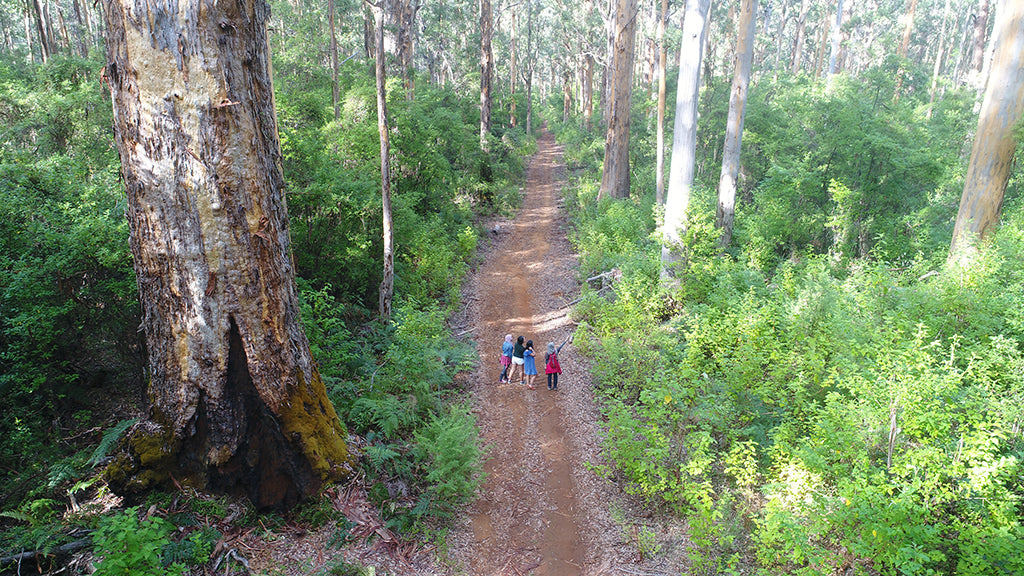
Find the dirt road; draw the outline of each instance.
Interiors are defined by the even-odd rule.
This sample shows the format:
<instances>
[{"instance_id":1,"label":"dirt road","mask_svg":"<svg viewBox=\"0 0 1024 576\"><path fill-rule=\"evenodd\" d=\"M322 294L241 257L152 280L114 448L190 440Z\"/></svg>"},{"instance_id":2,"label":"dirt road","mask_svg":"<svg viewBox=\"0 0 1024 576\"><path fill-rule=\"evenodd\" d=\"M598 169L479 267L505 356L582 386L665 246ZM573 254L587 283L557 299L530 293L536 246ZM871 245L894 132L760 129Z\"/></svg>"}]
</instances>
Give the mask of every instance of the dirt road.
<instances>
[{"instance_id":1,"label":"dirt road","mask_svg":"<svg viewBox=\"0 0 1024 576\"><path fill-rule=\"evenodd\" d=\"M556 392L547 390L542 359L547 342L559 343L573 330L565 305L577 291L573 269L575 259L566 237L566 222L559 206L563 172L560 148L549 133L544 134L530 163L523 206L516 219L501 226L496 247L470 280L472 308L469 315L481 355L481 366L472 379L471 389L488 457L485 466L486 480L479 500L471 508L463 540L468 545L452 551L454 558L469 575L530 574L541 576L611 574L622 552L621 530L609 517L609 499L614 490L611 484L595 476L583 463L600 463L595 410L583 360L569 343L559 355L564 372ZM507 333L533 340L539 358L536 390L529 390L519 383L499 384L500 344Z\"/></svg>"}]
</instances>

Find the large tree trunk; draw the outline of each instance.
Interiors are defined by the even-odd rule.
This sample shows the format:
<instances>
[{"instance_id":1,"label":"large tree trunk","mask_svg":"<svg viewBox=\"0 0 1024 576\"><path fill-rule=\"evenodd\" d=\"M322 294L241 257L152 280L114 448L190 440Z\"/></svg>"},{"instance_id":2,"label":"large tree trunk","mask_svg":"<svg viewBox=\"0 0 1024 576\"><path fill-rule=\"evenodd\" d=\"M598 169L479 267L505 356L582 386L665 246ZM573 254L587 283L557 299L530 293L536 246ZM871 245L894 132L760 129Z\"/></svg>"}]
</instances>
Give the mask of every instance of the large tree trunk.
<instances>
[{"instance_id":1,"label":"large tree trunk","mask_svg":"<svg viewBox=\"0 0 1024 576\"><path fill-rule=\"evenodd\" d=\"M660 206L664 204L665 185L664 162L665 151L664 124L666 110L667 74L667 48L664 37L668 14L668 0L661 0L661 11L656 33L659 53L658 60L658 84L656 168L656 205Z\"/></svg>"},{"instance_id":2,"label":"large tree trunk","mask_svg":"<svg viewBox=\"0 0 1024 576\"><path fill-rule=\"evenodd\" d=\"M1016 139L1013 132L1024 113L1024 33L1024 2L1010 1L1005 3L996 24L998 28L993 34L997 44L982 106L950 249L950 259L969 257L978 241L985 238L997 224L1000 216L1005 189L1010 173L1016 148Z\"/></svg>"},{"instance_id":3,"label":"large tree trunk","mask_svg":"<svg viewBox=\"0 0 1024 576\"><path fill-rule=\"evenodd\" d=\"M390 147L386 98L386 82L384 36L384 9L378 5L372 7L375 25L375 71L378 124L380 144L383 239L383 269L382 280L379 287L379 315L383 323L389 322L392 314L392 303L394 291L394 255L393 244L394 238L391 205L390 156Z\"/></svg>"},{"instance_id":4,"label":"large tree trunk","mask_svg":"<svg viewBox=\"0 0 1024 576\"><path fill-rule=\"evenodd\" d=\"M757 12L757 0L743 0L737 33L736 58L735 72L732 84L718 194L718 204L716 214L716 226L722 230L719 245L724 250L730 244L733 228L736 190L740 164L740 155L746 102L751 70L755 32L755 16Z\"/></svg>"},{"instance_id":5,"label":"large tree trunk","mask_svg":"<svg viewBox=\"0 0 1024 576\"><path fill-rule=\"evenodd\" d=\"M614 22L615 33L613 66L614 72L611 90L602 179L599 195L607 194L614 198L628 198L630 185L629 164L629 137L632 77L634 58L636 10L636 0L617 0Z\"/></svg>"},{"instance_id":6,"label":"large tree trunk","mask_svg":"<svg viewBox=\"0 0 1024 576\"><path fill-rule=\"evenodd\" d=\"M142 471L135 476L111 476L123 486L139 488L173 479L212 491L247 495L258 508L286 508L318 491L323 482L342 478L352 472L353 460L346 447L346 437L315 366L300 321L291 255L266 30L270 7L264 0L248 3L105 0L108 63L104 74L112 94L115 134L127 195L130 238L148 348L151 408L150 420L131 436L133 459Z\"/></svg>"},{"instance_id":7,"label":"large tree trunk","mask_svg":"<svg viewBox=\"0 0 1024 576\"><path fill-rule=\"evenodd\" d=\"M481 64L480 93L481 110L480 115L480 147L485 152L489 152L488 138L491 127L491 122L493 59L491 44L491 39L493 31L491 7L490 0L480 0L481 54L480 60Z\"/></svg>"},{"instance_id":8,"label":"large tree trunk","mask_svg":"<svg viewBox=\"0 0 1024 576\"><path fill-rule=\"evenodd\" d=\"M665 272L671 273L670 267L683 258L682 238L685 234L686 214L694 179L696 144L697 114L701 65L705 42L706 24L711 0L687 0L680 49L680 60L673 139L673 146L669 182L662 233L664 245L662 252L662 265Z\"/></svg>"}]
</instances>

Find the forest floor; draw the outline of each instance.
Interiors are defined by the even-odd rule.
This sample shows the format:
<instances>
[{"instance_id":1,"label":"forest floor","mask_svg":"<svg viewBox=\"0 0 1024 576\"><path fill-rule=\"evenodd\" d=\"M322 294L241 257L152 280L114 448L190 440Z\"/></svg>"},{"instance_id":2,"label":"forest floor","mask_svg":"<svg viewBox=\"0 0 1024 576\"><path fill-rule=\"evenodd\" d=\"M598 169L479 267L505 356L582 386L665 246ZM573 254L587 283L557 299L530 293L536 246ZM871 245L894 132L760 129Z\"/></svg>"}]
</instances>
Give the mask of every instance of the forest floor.
<instances>
[{"instance_id":1,"label":"forest floor","mask_svg":"<svg viewBox=\"0 0 1024 576\"><path fill-rule=\"evenodd\" d=\"M565 174L561 148L546 131L538 142L538 150L529 163L523 205L516 218L492 221L489 243L481 247L481 262L466 280L463 309L453 319L453 330L475 340L481 358L472 374L462 374L485 448L485 478L477 499L459 516L443 541L445 549L419 549L402 544L373 517L363 488L356 486L337 493L337 502L350 519L363 513L366 533L376 531L377 538L334 550L327 545L328 531L301 532L274 544L251 542L256 573L318 574L341 556L355 564L372 565L381 573L409 576L446 575L495 576L574 576L679 574L685 562L685 536L680 526L644 508L598 470L609 470L601 454L601 421L586 360L569 342L558 355L563 369L556 392L547 389L542 357L548 342L560 343L574 330L569 303L579 294L575 255L566 235L568 224L560 203ZM518 382L499 383L501 342L508 333L534 340L539 373L533 390ZM638 528L656 534L658 553L654 558L640 558L636 545Z\"/></svg>"}]
</instances>

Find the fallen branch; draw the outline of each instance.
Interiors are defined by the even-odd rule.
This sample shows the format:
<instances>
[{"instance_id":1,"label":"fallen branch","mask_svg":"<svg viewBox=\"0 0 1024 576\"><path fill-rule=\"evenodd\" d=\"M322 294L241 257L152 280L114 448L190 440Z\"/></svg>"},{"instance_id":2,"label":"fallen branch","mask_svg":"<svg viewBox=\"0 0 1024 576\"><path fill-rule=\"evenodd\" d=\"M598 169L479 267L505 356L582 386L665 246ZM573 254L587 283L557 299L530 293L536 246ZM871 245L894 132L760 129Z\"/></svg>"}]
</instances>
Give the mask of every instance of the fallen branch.
<instances>
[{"instance_id":1,"label":"fallen branch","mask_svg":"<svg viewBox=\"0 0 1024 576\"><path fill-rule=\"evenodd\" d=\"M559 308L562 309L572 306L578 303L583 300L583 296L579 297L574 300L567 303ZM596 294L601 295L609 289L611 288L611 285L609 284L597 290Z\"/></svg>"},{"instance_id":2,"label":"fallen branch","mask_svg":"<svg viewBox=\"0 0 1024 576\"><path fill-rule=\"evenodd\" d=\"M16 562L20 563L24 560L34 559L41 556L61 556L68 555L81 549L91 544L91 536L86 537L67 543L50 551L40 550L22 552L18 554L0 558L0 566Z\"/></svg>"}]
</instances>

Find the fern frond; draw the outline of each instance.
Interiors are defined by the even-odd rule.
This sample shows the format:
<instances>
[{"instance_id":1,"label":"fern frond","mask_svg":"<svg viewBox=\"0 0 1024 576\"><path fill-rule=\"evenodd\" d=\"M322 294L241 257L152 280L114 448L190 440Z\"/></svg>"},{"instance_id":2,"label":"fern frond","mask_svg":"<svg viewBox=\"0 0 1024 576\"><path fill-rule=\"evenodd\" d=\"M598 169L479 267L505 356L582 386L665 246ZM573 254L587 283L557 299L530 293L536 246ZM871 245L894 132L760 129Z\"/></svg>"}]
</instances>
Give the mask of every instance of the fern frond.
<instances>
[{"instance_id":1,"label":"fern frond","mask_svg":"<svg viewBox=\"0 0 1024 576\"><path fill-rule=\"evenodd\" d=\"M100 463L110 452L127 429L134 425L139 419L126 419L118 423L104 432L102 439L90 458L88 464L94 467Z\"/></svg>"}]
</instances>

